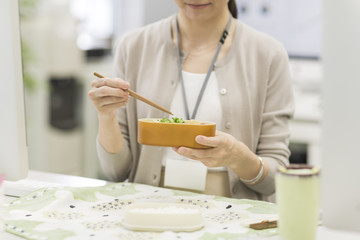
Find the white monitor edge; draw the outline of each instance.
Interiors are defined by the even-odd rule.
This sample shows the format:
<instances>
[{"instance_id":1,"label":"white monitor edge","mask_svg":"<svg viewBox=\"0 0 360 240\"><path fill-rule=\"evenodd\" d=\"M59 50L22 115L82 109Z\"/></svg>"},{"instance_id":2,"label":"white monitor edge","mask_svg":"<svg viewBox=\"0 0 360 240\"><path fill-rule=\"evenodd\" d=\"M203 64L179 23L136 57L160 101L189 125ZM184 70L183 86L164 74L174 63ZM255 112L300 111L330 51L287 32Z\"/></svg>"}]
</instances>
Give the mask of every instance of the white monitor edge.
<instances>
[{"instance_id":1,"label":"white monitor edge","mask_svg":"<svg viewBox=\"0 0 360 240\"><path fill-rule=\"evenodd\" d=\"M17 0L0 0L0 29L1 33L0 44L0 57L1 75L0 79L1 83L0 94L1 113L0 122L0 130L1 134L0 147L0 174L6 174L6 180L17 180L25 178L28 173L28 157L26 133L23 78L22 68L21 47L19 16L19 4Z\"/></svg>"}]
</instances>

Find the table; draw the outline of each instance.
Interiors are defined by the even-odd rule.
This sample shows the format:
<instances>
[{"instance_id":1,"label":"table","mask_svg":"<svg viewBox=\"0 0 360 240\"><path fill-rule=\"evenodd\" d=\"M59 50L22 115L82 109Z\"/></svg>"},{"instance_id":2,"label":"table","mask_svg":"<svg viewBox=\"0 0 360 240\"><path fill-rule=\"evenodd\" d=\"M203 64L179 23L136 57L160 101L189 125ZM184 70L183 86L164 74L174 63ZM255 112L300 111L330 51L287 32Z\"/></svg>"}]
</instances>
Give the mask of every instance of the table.
<instances>
[{"instance_id":1,"label":"table","mask_svg":"<svg viewBox=\"0 0 360 240\"><path fill-rule=\"evenodd\" d=\"M9 203L6 207L6 231L20 235L28 239L104 239L108 240L117 239L132 239L136 240L149 239L184 239L188 240L195 239L258 239L279 240L276 228L257 231L242 225L244 221L251 219L262 219L276 216L278 206L267 202L227 198L173 190L145 185L125 182L121 183L111 183L104 186L88 187L61 187L40 189ZM165 202L196 205L204 210L205 227L199 231L186 233L182 232L137 232L128 230L121 226L125 206L139 202ZM334 239L351 240L360 240L360 234L332 230L321 226L318 229L318 240L330 240ZM7 232L1 239L14 240L23 239Z\"/></svg>"},{"instance_id":2,"label":"table","mask_svg":"<svg viewBox=\"0 0 360 240\"><path fill-rule=\"evenodd\" d=\"M276 216L277 208L275 204L261 201L243 200L206 195L174 190L146 185L123 182L110 184L105 186L76 188L68 187L46 188L35 191L8 204L5 210L7 214L5 225L7 231L31 239L58 239L54 236L70 237L68 239L87 239L92 237L96 239L132 239L136 240L147 239L207 239L211 236L226 239L233 239L239 237L269 237L277 234L276 228L257 231L241 225L242 220L272 217ZM198 231L192 232L136 232L125 229L121 223L125 206L140 202L158 202L197 205L204 211L205 227Z\"/></svg>"}]
</instances>

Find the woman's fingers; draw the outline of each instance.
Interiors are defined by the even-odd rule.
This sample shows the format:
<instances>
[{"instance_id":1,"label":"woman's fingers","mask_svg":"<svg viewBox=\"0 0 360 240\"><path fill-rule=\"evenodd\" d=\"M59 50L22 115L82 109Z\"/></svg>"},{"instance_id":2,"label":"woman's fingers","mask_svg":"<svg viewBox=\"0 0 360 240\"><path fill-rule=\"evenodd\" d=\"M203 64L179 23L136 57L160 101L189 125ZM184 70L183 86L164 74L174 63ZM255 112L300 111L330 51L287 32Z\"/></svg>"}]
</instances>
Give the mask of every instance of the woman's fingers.
<instances>
[{"instance_id":1,"label":"woman's fingers","mask_svg":"<svg viewBox=\"0 0 360 240\"><path fill-rule=\"evenodd\" d=\"M204 164L209 167L225 166L229 165L231 159L234 158L232 149L233 149L235 139L231 135L218 131L214 137L208 137L200 135L196 137L196 142L203 145L211 147L204 149L196 149L184 147L174 148L177 153L188 158L201 161Z\"/></svg>"},{"instance_id":2,"label":"woman's fingers","mask_svg":"<svg viewBox=\"0 0 360 240\"><path fill-rule=\"evenodd\" d=\"M107 105L114 104L126 104L128 100L129 99L124 98L108 96L100 98L96 101L96 105L100 107L103 107Z\"/></svg>"},{"instance_id":3,"label":"woman's fingers","mask_svg":"<svg viewBox=\"0 0 360 240\"><path fill-rule=\"evenodd\" d=\"M112 116L116 115L117 110L121 107L127 104L127 101L113 102L115 101L103 102L99 101L97 102L93 102L93 103L99 114L100 114L104 116L110 115Z\"/></svg>"},{"instance_id":4,"label":"woman's fingers","mask_svg":"<svg viewBox=\"0 0 360 240\"><path fill-rule=\"evenodd\" d=\"M188 158L190 158L196 160L205 159L209 159L213 157L209 151L212 149L196 149L184 147L181 147L173 149L177 152L177 153Z\"/></svg>"},{"instance_id":5,"label":"woman's fingers","mask_svg":"<svg viewBox=\"0 0 360 240\"><path fill-rule=\"evenodd\" d=\"M216 131L215 136L213 137L207 137L202 135L198 135L195 139L196 142L202 145L208 146L211 147L218 147L225 143L227 138L228 138L228 134L224 133L220 131Z\"/></svg>"},{"instance_id":6,"label":"woman's fingers","mask_svg":"<svg viewBox=\"0 0 360 240\"><path fill-rule=\"evenodd\" d=\"M195 139L196 142L202 145L208 146L211 147L218 147L220 143L220 141L219 137L215 136L216 137L207 137L202 135L198 135Z\"/></svg>"},{"instance_id":7,"label":"woman's fingers","mask_svg":"<svg viewBox=\"0 0 360 240\"><path fill-rule=\"evenodd\" d=\"M112 79L108 78L96 78L98 79L94 79L91 83L91 87L94 87L99 88L105 86L113 86L112 81L113 83ZM120 80L121 82L121 79Z\"/></svg>"},{"instance_id":8,"label":"woman's fingers","mask_svg":"<svg viewBox=\"0 0 360 240\"><path fill-rule=\"evenodd\" d=\"M127 99L129 96L129 94L123 90L129 87L129 84L121 79L118 78L116 79L100 78L102 79L96 79L92 81L91 86L92 88L89 90L88 95L93 101L99 98L112 96L115 97L122 97Z\"/></svg>"},{"instance_id":9,"label":"woman's fingers","mask_svg":"<svg viewBox=\"0 0 360 240\"><path fill-rule=\"evenodd\" d=\"M178 147L180 148L173 148L174 150L175 151L181 155L194 160L198 160L202 162L205 166L209 167L213 167L226 166L226 161L220 157L217 150L213 149L195 149L183 147Z\"/></svg>"},{"instance_id":10,"label":"woman's fingers","mask_svg":"<svg viewBox=\"0 0 360 240\"><path fill-rule=\"evenodd\" d=\"M130 84L119 78L100 78L94 79L91 83L91 88L88 93L89 98L92 100L94 105L99 113L107 115L114 115L117 109L127 104L129 98L129 94L124 89L128 89Z\"/></svg>"},{"instance_id":11,"label":"woman's fingers","mask_svg":"<svg viewBox=\"0 0 360 240\"><path fill-rule=\"evenodd\" d=\"M92 88L89 93L92 97L107 97L111 96L116 97L122 97L127 98L129 94L122 89L109 87L107 86L103 86L99 88Z\"/></svg>"},{"instance_id":12,"label":"woman's fingers","mask_svg":"<svg viewBox=\"0 0 360 240\"><path fill-rule=\"evenodd\" d=\"M128 89L129 87L129 83L119 78L97 78L99 79L94 79L91 84L92 87L100 88L101 87L106 86L114 88L124 89Z\"/></svg>"},{"instance_id":13,"label":"woman's fingers","mask_svg":"<svg viewBox=\"0 0 360 240\"><path fill-rule=\"evenodd\" d=\"M99 112L102 113L110 113L125 105L124 103L111 103L106 105L105 105L100 108L99 107Z\"/></svg>"}]
</instances>

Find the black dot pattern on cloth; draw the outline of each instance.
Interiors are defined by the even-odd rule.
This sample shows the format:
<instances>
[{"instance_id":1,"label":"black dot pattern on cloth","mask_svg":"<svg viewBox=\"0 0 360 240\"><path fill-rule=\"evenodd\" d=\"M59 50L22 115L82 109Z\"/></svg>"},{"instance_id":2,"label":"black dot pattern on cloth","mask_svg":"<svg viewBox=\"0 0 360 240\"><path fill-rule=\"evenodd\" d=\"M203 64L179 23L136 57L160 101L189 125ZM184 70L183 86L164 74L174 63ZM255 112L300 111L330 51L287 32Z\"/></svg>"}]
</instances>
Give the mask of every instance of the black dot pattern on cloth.
<instances>
[{"instance_id":1,"label":"black dot pattern on cloth","mask_svg":"<svg viewBox=\"0 0 360 240\"><path fill-rule=\"evenodd\" d=\"M191 205L198 206L202 208L207 209L215 208L215 206L213 204L206 200L194 199L187 199L183 198L179 200L178 199L178 203L186 204Z\"/></svg>"},{"instance_id":2,"label":"black dot pattern on cloth","mask_svg":"<svg viewBox=\"0 0 360 240\"><path fill-rule=\"evenodd\" d=\"M84 218L84 214L80 213L72 212L66 212L53 211L49 212L44 212L44 216L49 219L54 219L63 221L64 220L71 220L80 219Z\"/></svg>"},{"instance_id":3,"label":"black dot pattern on cloth","mask_svg":"<svg viewBox=\"0 0 360 240\"><path fill-rule=\"evenodd\" d=\"M112 229L121 227L121 222L119 221L111 221L103 220L105 221L91 222L84 222L80 223L87 229L90 229L96 231L104 230L108 229Z\"/></svg>"},{"instance_id":4,"label":"black dot pattern on cloth","mask_svg":"<svg viewBox=\"0 0 360 240\"><path fill-rule=\"evenodd\" d=\"M205 218L210 221L215 222L222 224L230 223L235 222L248 217L247 215L239 213L233 212L226 212L228 213L215 214L206 216Z\"/></svg>"},{"instance_id":5,"label":"black dot pattern on cloth","mask_svg":"<svg viewBox=\"0 0 360 240\"><path fill-rule=\"evenodd\" d=\"M122 209L127 206L133 204L133 200L123 200L123 201L118 199L114 199L114 200L110 202L106 202L98 204L95 205L91 207L92 210L105 211L118 210Z\"/></svg>"}]
</instances>

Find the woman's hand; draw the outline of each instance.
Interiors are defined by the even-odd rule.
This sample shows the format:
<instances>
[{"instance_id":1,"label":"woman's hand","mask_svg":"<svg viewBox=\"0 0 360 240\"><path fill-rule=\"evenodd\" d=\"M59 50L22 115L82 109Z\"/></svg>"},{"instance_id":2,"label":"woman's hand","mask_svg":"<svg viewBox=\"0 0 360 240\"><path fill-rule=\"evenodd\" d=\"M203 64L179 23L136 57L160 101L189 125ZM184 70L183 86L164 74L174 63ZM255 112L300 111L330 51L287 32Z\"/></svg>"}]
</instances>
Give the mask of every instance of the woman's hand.
<instances>
[{"instance_id":1,"label":"woman's hand","mask_svg":"<svg viewBox=\"0 0 360 240\"><path fill-rule=\"evenodd\" d=\"M258 174L261 166L258 157L243 143L237 140L231 135L217 130L214 137L209 137L198 135L195 140L200 144L211 147L207 149L196 149L184 147L173 148L174 151L183 156L191 159L198 160L208 167L229 167L240 177L244 179L251 179Z\"/></svg>"},{"instance_id":2,"label":"woman's hand","mask_svg":"<svg viewBox=\"0 0 360 240\"><path fill-rule=\"evenodd\" d=\"M123 89L129 89L129 83L119 78L99 78L91 81L91 88L88 93L89 98L93 101L93 105L94 105L98 113L99 118L103 118L112 119L116 117L117 109L127 104L129 98L129 94Z\"/></svg>"},{"instance_id":3,"label":"woman's hand","mask_svg":"<svg viewBox=\"0 0 360 240\"><path fill-rule=\"evenodd\" d=\"M195 140L199 144L211 147L206 149L196 149L184 147L173 148L177 153L188 158L201 161L205 165L208 167L230 166L234 160L235 161L240 157L237 153L240 149L236 149L240 143L231 135L220 131L216 131L215 137L209 137L198 135Z\"/></svg>"}]
</instances>

